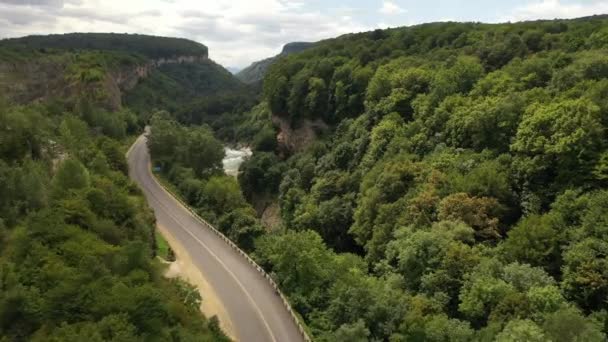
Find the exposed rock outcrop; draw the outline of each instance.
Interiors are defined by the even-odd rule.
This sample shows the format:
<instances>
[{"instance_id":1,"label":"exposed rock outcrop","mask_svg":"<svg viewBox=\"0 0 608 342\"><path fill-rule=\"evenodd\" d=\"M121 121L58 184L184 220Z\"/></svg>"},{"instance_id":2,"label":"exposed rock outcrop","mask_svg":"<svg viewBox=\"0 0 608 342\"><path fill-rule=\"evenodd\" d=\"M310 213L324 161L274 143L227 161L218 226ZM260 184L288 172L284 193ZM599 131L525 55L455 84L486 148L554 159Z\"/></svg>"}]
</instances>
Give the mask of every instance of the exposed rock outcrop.
<instances>
[{"instance_id":1,"label":"exposed rock outcrop","mask_svg":"<svg viewBox=\"0 0 608 342\"><path fill-rule=\"evenodd\" d=\"M129 90L135 87L140 80L146 77L155 69L163 65L168 64L191 63L201 63L207 60L207 56L178 56L173 58L163 58L149 61L148 63L129 68L124 68L124 69L111 72L112 76L121 90Z\"/></svg>"},{"instance_id":2,"label":"exposed rock outcrop","mask_svg":"<svg viewBox=\"0 0 608 342\"><path fill-rule=\"evenodd\" d=\"M67 69L70 62L69 58L62 57L54 59L47 58L43 59L35 59L24 63L8 62L0 62L0 92L5 97L17 103L25 103L42 100L52 97L67 99L73 94L78 91L82 92L93 91L91 88L99 87L99 83L92 87L65 78ZM148 61L142 64L127 66L107 72L101 83L105 97L103 105L111 110L121 109L121 92L133 89L141 79L148 77L154 69L166 64L187 63L200 63L207 60L206 54L198 56L178 56L171 58L162 58Z\"/></svg>"},{"instance_id":3,"label":"exposed rock outcrop","mask_svg":"<svg viewBox=\"0 0 608 342\"><path fill-rule=\"evenodd\" d=\"M18 103L25 103L37 100L45 97L45 95L53 93L59 96L63 96L67 86L64 76L66 69L66 63L57 62L48 60L35 60L27 63L5 62L0 62L0 95Z\"/></svg>"},{"instance_id":4,"label":"exposed rock outcrop","mask_svg":"<svg viewBox=\"0 0 608 342\"><path fill-rule=\"evenodd\" d=\"M272 119L273 124L279 128L279 132L277 136L277 140L280 154L284 156L305 150L309 146L317 139L318 134L328 129L328 125L320 119L312 120L305 119L300 121L296 126L292 125L288 120L273 114Z\"/></svg>"}]
</instances>

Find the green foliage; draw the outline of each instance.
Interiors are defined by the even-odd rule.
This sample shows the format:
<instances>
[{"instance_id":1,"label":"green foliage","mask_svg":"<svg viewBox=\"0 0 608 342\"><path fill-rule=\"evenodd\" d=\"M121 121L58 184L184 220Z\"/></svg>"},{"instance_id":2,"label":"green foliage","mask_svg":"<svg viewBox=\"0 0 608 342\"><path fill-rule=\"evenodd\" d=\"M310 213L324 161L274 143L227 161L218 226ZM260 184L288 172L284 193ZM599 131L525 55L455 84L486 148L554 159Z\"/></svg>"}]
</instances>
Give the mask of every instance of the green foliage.
<instances>
[{"instance_id":1,"label":"green foliage","mask_svg":"<svg viewBox=\"0 0 608 342\"><path fill-rule=\"evenodd\" d=\"M221 167L221 162L224 156L224 152L222 144L214 137L212 132L206 127L197 127L185 128L181 126L176 122L168 117L167 112L161 112L154 115L151 120L151 134L148 140L148 145L155 162L161 166L168 168L176 164L186 165L194 170L195 175L199 177L212 174L218 171Z\"/></svg>"},{"instance_id":2,"label":"green foliage","mask_svg":"<svg viewBox=\"0 0 608 342\"><path fill-rule=\"evenodd\" d=\"M565 242L564 232L560 230L559 221L554 216L548 215L541 216L533 215L522 219L508 234L508 236L503 246L504 252L508 259L515 261L523 262L531 265L544 267L553 274L558 274L561 266L561 249Z\"/></svg>"},{"instance_id":3,"label":"green foliage","mask_svg":"<svg viewBox=\"0 0 608 342\"><path fill-rule=\"evenodd\" d=\"M608 62L605 51L606 17L508 24L438 23L349 35L325 41L273 63L265 79L263 102L249 110L253 98L213 65L162 67L126 98L144 122L154 107L173 111L175 121L167 113L151 116L152 132L149 143L155 163L192 206L257 259L269 271L308 326L315 340L448 341L600 341L606 339L608 230L607 159ZM73 269L85 263L88 270L120 279L116 286L96 286L117 295L120 300L106 300L129 317L119 330L145 339L144 330L162 336L169 328L161 322L176 322L155 288L145 287L143 279L156 279L146 260L151 232L131 218L139 212L127 208L130 201L110 184L121 184L124 170L114 146L103 139L90 141L88 127L118 139L137 127L129 112L110 119L89 100L80 102L77 115L45 120L24 108L0 109L5 159L0 166L0 189L10 195L0 199L0 207L11 244L1 249L12 256L3 277L9 284L23 264L35 264L22 256L43 255L51 243L62 245L43 271L25 273L30 284L41 279L60 288L47 293L51 287L14 286L2 300L18 309L2 311L1 327L33 336L34 330L12 322L21 316L62 336L105 336L80 321L47 324L39 308L52 308L53 317L87 316L87 322L99 322L106 316L77 311L79 296L74 295L80 273ZM48 165L39 160L46 154L59 156L65 151L89 173L88 181L58 195L48 197ZM277 140L276 116L286 120L295 128L305 120L324 120L329 128L310 147L290 155ZM208 128L182 126L178 124L209 124L222 139L249 141L257 151L242 167L238 182L220 174L221 146ZM278 196L283 224L270 234L265 232L247 200L257 203ZM97 82L110 63L84 56L75 74L85 82ZM53 207L53 223L31 225L19 218ZM55 130L63 150L42 149ZM76 228L86 232L74 242L63 242ZM27 134L45 123L59 128ZM188 287L171 291L184 302ZM187 329L171 336L190 336L192 324L183 324ZM44 197L21 196L22 189ZM89 263L81 254L105 261ZM132 303L145 298L145 309ZM43 227L66 227L45 233ZM183 310L193 310L197 300L192 301ZM7 129L5 122L14 122L16 129ZM84 175L75 166L70 173Z\"/></svg>"},{"instance_id":4,"label":"green foliage","mask_svg":"<svg viewBox=\"0 0 608 342\"><path fill-rule=\"evenodd\" d=\"M78 190L86 188L90 185L90 180L88 171L78 160L72 159L67 159L61 163L53 179L53 187L55 193L61 194L71 190Z\"/></svg>"},{"instance_id":5,"label":"green foliage","mask_svg":"<svg viewBox=\"0 0 608 342\"><path fill-rule=\"evenodd\" d=\"M185 140L185 146L182 148L178 147L178 149L181 153L180 160L185 164L191 166L197 175L201 175L207 172L213 171L221 168L221 161L224 156L223 145L213 137L208 130L199 128L200 129L191 129L184 138Z\"/></svg>"},{"instance_id":6,"label":"green foliage","mask_svg":"<svg viewBox=\"0 0 608 342\"><path fill-rule=\"evenodd\" d=\"M0 102L0 153L3 157L3 159L10 162L19 160L28 155L34 158L40 157L42 153L42 148L48 129L48 120L41 111L31 107L23 107L9 106Z\"/></svg>"},{"instance_id":7,"label":"green foliage","mask_svg":"<svg viewBox=\"0 0 608 342\"><path fill-rule=\"evenodd\" d=\"M495 341L500 342L524 341L537 342L547 341L547 338L543 332L540 327L533 322L529 320L513 320L508 323L502 332L497 335Z\"/></svg>"},{"instance_id":8,"label":"green foliage","mask_svg":"<svg viewBox=\"0 0 608 342\"><path fill-rule=\"evenodd\" d=\"M254 90L241 83L229 72L213 61L207 60L194 63L175 63L163 65L154 70L133 89L124 95L124 100L127 106L137 113L142 120L146 121L150 118L150 114L157 110L166 110L173 114L176 119L187 125L193 124L197 125L208 124L217 129L223 128L223 121L228 117L231 122L243 112L254 105Z\"/></svg>"},{"instance_id":9,"label":"green foliage","mask_svg":"<svg viewBox=\"0 0 608 342\"><path fill-rule=\"evenodd\" d=\"M161 166L162 172L174 184L186 201L196 209L205 219L214 224L228 237L246 251L253 250L254 240L266 231L260 223L256 213L246 201L238 181L230 176L222 175L221 163L225 152L222 144L213 135L212 131L208 127L202 126L197 126L186 128L169 118L167 112L158 112L151 118L151 133L148 139L148 145L155 163ZM273 178L279 179L280 171L275 170ZM258 180L260 183L269 181L269 178ZM268 153L273 158L270 163L275 163L276 157ZM247 174L253 171L242 171Z\"/></svg>"},{"instance_id":10,"label":"green foliage","mask_svg":"<svg viewBox=\"0 0 608 342\"><path fill-rule=\"evenodd\" d=\"M33 137L25 131L13 130L17 135L3 135L20 145L25 143L26 149L0 152L0 253L0 334L3 340L62 341L90 340L109 341L176 340L177 336L187 336L192 340L210 340L227 341L226 336L199 314L200 294L191 286L179 281L170 281L162 278L162 269L152 259L154 244L153 215L126 177L126 163L122 143L93 131L86 122L78 119L72 111L50 117L44 105L4 106L2 113L22 113L21 116L2 115L3 127L26 127L22 124L33 118L38 119L28 123ZM127 125L128 118L117 113L123 124Z\"/></svg>"},{"instance_id":11,"label":"green foliage","mask_svg":"<svg viewBox=\"0 0 608 342\"><path fill-rule=\"evenodd\" d=\"M204 45L185 39L172 38L133 34L99 33L72 33L68 34L39 36L29 36L21 38L3 40L0 44L0 49L39 50L57 49L66 50L101 50L126 52L140 54L152 58L169 58L177 56L207 56L208 52Z\"/></svg>"},{"instance_id":12,"label":"green foliage","mask_svg":"<svg viewBox=\"0 0 608 342\"><path fill-rule=\"evenodd\" d=\"M255 253L264 266L271 270L318 340L465 341L600 340L606 336L606 272L607 202L605 192L607 173L606 140L608 96L605 42L606 16L588 18L495 25L471 23L437 23L348 35L318 43L309 49L283 58L271 66L264 84L264 102L243 121L258 128L272 127L271 118L279 116L296 127L306 120L322 120L331 128L307 149L287 155L278 142L284 162L261 152L244 166L240 181L248 200L276 194L275 177L260 184L277 165L285 167L278 178L279 203L284 228L278 233L259 238ZM337 259L353 257L345 252L355 253L364 267L333 269ZM380 287L396 301L385 301L375 291ZM294 273L300 265L309 272Z\"/></svg>"},{"instance_id":13,"label":"green foliage","mask_svg":"<svg viewBox=\"0 0 608 342\"><path fill-rule=\"evenodd\" d=\"M255 194L276 193L284 170L283 166L278 159L273 153L263 152L255 152L253 156L244 162L240 168L239 182L246 197L249 197Z\"/></svg>"},{"instance_id":14,"label":"green foliage","mask_svg":"<svg viewBox=\"0 0 608 342\"><path fill-rule=\"evenodd\" d=\"M518 158L516 167L525 175L538 182L537 186L546 186L548 182L556 182L562 184L580 185L584 180L583 175L588 174L591 168L597 161L599 152L603 148L604 142L603 132L604 128L601 123L599 108L590 101L583 99L560 101L547 105L533 105L527 111L518 129L517 134L511 148ZM542 179L554 173L556 179Z\"/></svg>"},{"instance_id":15,"label":"green foliage","mask_svg":"<svg viewBox=\"0 0 608 342\"><path fill-rule=\"evenodd\" d=\"M202 189L201 197L200 201L205 203L205 205L213 208L216 213L220 213L229 212L234 209L243 207L246 203L236 180L232 177L226 176L215 176L206 181Z\"/></svg>"}]
</instances>

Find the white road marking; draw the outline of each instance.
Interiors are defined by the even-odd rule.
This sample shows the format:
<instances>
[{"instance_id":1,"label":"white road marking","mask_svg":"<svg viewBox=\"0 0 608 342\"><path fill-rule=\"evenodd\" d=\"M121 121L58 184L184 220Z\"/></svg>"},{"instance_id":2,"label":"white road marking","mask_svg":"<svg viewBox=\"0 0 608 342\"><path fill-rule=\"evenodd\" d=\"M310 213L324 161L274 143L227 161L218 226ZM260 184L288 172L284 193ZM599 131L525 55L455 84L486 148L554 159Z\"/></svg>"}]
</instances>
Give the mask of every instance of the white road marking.
<instances>
[{"instance_id":1,"label":"white road marking","mask_svg":"<svg viewBox=\"0 0 608 342\"><path fill-rule=\"evenodd\" d=\"M277 341L261 311L257 304L249 293L236 276L223 262L214 252L192 233L189 229L185 227L183 223L170 212L169 208L162 203L157 196L150 192L150 195L155 198L159 205L165 208L165 213L176 221L175 222L202 246L209 252L234 280L244 293L249 301L253 306L256 312L262 321L273 342ZM167 191L150 171L150 165L147 166L146 171L151 178L169 197L172 201L182 207L188 215L196 220L193 214L188 210ZM128 153L133 152L130 149ZM140 144L140 142L136 142L136 144Z\"/></svg>"}]
</instances>

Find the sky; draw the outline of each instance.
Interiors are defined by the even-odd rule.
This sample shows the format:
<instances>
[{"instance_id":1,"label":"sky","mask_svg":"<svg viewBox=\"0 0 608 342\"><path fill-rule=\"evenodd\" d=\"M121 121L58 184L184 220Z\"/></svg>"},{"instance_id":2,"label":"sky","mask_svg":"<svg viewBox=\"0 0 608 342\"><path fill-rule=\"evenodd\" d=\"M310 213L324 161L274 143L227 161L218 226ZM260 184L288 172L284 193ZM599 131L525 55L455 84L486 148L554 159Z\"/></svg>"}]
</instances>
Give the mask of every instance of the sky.
<instances>
[{"instance_id":1,"label":"sky","mask_svg":"<svg viewBox=\"0 0 608 342\"><path fill-rule=\"evenodd\" d=\"M243 68L252 62L278 54L285 43L296 41L315 41L338 36L345 33L366 31L378 28L405 26L438 21L466 21L501 22L540 19L569 18L608 13L608 0L205 0L201 1L191 0L0 0L0 38L17 37L24 35L75 32L102 32L135 33L189 38L209 46L210 57L226 67Z\"/></svg>"}]
</instances>

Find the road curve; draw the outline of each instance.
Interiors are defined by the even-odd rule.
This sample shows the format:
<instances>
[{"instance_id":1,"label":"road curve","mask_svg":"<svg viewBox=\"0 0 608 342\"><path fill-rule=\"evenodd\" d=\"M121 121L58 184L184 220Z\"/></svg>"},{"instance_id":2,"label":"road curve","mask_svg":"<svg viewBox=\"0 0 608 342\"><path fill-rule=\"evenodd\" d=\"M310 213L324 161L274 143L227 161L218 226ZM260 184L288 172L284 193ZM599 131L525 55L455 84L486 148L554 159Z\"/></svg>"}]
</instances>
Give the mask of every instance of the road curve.
<instances>
[{"instance_id":1,"label":"road curve","mask_svg":"<svg viewBox=\"0 0 608 342\"><path fill-rule=\"evenodd\" d=\"M158 223L164 226L189 254L194 264L201 272L214 290L233 324L237 341L283 342L288 341L304 341L289 313L272 287L264 277L240 255L218 236L196 218L173 197L160 186L150 171L150 158L146 144L146 138L142 135L136 141L128 153L129 175L142 189L149 204L153 208Z\"/></svg>"}]
</instances>

